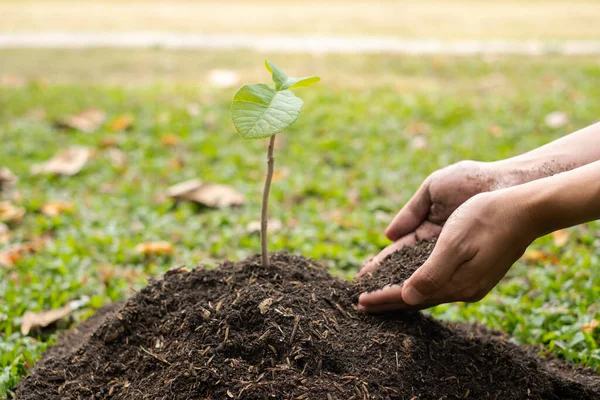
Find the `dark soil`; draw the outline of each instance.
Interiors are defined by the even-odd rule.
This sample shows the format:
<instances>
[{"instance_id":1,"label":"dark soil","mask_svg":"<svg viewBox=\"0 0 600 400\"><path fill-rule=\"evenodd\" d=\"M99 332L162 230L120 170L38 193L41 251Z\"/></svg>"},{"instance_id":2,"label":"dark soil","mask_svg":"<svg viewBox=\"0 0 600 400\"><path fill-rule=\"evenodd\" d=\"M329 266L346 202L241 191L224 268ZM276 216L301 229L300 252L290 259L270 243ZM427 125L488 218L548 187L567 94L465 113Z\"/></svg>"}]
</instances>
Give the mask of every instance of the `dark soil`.
<instances>
[{"instance_id":1,"label":"dark soil","mask_svg":"<svg viewBox=\"0 0 600 400\"><path fill-rule=\"evenodd\" d=\"M19 399L375 399L600 399L600 377L587 370L577 370L557 361L537 357L532 350L511 344L506 336L477 326L441 323L420 313L371 316L356 312L355 299L363 287L379 287L393 270L401 277L418 267L431 248L431 243L422 243L414 249L405 249L387 259L379 272L358 285L331 278L325 269L311 260L283 253L272 254L272 267L263 269L257 256L238 263L227 262L217 269L174 270L149 285L123 305L115 305L92 318L70 333L44 355L33 371L17 388Z\"/></svg>"}]
</instances>

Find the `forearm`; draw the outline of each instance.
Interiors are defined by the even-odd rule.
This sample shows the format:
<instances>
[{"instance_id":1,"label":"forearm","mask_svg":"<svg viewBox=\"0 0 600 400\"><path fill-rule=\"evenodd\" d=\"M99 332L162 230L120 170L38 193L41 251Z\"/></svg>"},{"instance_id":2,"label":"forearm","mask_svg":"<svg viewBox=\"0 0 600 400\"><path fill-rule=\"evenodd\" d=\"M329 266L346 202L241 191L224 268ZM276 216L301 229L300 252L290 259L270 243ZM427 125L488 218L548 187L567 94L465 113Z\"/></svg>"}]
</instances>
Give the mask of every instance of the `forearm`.
<instances>
[{"instance_id":1,"label":"forearm","mask_svg":"<svg viewBox=\"0 0 600 400\"><path fill-rule=\"evenodd\" d=\"M520 208L524 218L532 228L532 236L538 237L553 231L593 220L600 219L600 160L569 171L504 190L505 197L508 203Z\"/></svg>"},{"instance_id":2,"label":"forearm","mask_svg":"<svg viewBox=\"0 0 600 400\"><path fill-rule=\"evenodd\" d=\"M504 160L492 163L503 172L505 180L510 184L519 184L524 183L574 169L596 161L600 160L600 123L596 123L524 154Z\"/></svg>"}]
</instances>

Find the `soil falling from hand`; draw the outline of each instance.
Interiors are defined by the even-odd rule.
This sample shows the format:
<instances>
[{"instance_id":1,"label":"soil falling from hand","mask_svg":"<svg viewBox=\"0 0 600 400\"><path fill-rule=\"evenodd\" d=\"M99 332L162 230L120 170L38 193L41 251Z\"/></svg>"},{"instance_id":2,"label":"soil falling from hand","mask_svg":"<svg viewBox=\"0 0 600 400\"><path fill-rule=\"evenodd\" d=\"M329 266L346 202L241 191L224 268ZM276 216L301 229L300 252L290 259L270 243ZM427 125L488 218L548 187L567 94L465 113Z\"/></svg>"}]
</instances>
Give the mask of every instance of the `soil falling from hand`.
<instances>
[{"instance_id":1,"label":"soil falling from hand","mask_svg":"<svg viewBox=\"0 0 600 400\"><path fill-rule=\"evenodd\" d=\"M99 313L68 334L44 355L33 371L17 388L19 399L412 399L600 399L600 377L587 370L572 368L558 362L536 356L532 350L509 343L507 336L472 325L446 324L420 314L365 315L356 311L355 299L362 289L379 287L390 274L397 276L387 283L398 283L420 265L433 245L423 242L414 248L406 248L385 260L378 273L354 284L332 278L325 269L311 260L283 253L272 254L270 268L261 268L259 255L238 263L227 262L215 269L175 270L152 282L123 305L115 305Z\"/></svg>"}]
</instances>

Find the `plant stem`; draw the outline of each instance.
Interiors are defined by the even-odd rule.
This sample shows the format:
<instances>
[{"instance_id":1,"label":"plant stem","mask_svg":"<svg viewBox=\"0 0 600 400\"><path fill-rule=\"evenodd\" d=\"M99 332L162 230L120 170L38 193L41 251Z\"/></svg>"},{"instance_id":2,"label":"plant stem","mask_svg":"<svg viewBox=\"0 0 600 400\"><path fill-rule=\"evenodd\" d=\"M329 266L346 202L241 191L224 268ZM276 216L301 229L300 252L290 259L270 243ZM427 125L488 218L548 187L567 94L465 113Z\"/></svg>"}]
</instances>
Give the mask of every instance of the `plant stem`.
<instances>
[{"instance_id":1,"label":"plant stem","mask_svg":"<svg viewBox=\"0 0 600 400\"><path fill-rule=\"evenodd\" d=\"M274 134L270 139L268 150L267 167L267 172L265 180L265 184L263 194L261 217L261 242L262 260L262 264L265 268L269 266L269 262L267 238L267 232L268 204L270 189L274 167L274 160L273 153L275 138Z\"/></svg>"}]
</instances>

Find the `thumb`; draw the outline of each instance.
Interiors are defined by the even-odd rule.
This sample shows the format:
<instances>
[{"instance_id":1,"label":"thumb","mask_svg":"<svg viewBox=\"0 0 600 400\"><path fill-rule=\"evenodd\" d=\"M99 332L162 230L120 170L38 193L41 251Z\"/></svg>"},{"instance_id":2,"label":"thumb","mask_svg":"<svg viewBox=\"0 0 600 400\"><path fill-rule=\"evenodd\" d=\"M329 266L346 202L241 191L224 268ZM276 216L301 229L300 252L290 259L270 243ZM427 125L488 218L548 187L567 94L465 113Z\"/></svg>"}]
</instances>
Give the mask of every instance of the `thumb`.
<instances>
[{"instance_id":1,"label":"thumb","mask_svg":"<svg viewBox=\"0 0 600 400\"><path fill-rule=\"evenodd\" d=\"M455 271L461 263L460 258L454 248L440 239L436 244L432 253L426 262L418 269L413 274L409 279L404 282L402 290L402 298L405 303L409 305L419 305L432 296L444 286L448 282Z\"/></svg>"},{"instance_id":2,"label":"thumb","mask_svg":"<svg viewBox=\"0 0 600 400\"><path fill-rule=\"evenodd\" d=\"M423 222L426 218L431 206L431 201L429 193L429 179L427 179L413 196L396 215L385 231L387 238L394 241L416 230Z\"/></svg>"}]
</instances>

